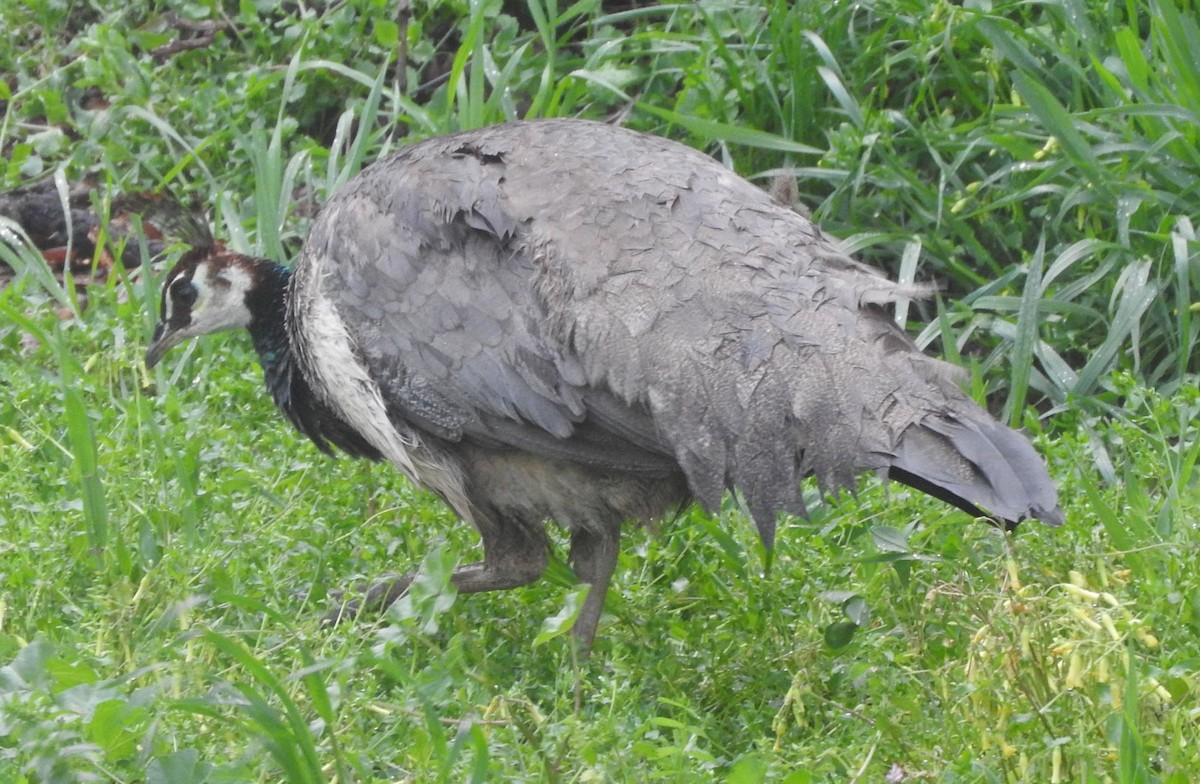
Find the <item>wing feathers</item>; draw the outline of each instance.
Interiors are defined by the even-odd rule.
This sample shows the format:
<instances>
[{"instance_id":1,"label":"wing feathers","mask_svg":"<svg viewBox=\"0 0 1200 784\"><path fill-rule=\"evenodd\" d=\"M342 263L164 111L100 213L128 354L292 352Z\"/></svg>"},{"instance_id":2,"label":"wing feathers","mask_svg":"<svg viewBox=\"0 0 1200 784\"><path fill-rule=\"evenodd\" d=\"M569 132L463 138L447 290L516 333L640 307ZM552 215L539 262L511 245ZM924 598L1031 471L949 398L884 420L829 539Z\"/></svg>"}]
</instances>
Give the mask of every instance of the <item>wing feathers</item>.
<instances>
[{"instance_id":1,"label":"wing feathers","mask_svg":"<svg viewBox=\"0 0 1200 784\"><path fill-rule=\"evenodd\" d=\"M743 491L765 541L772 540L776 512L804 512L798 481L811 473L827 491L851 486L862 471L880 470L967 509L986 511L1006 520L1059 518L1056 495L1042 462L1024 438L993 421L958 390L950 367L920 354L879 305L930 293L927 287L899 285L846 255L816 227L710 159L671 142L579 120L508 124L415 145L377 164L340 193L315 226L305 261L318 265L396 419L442 437L634 472L684 472L695 497L712 510L730 487Z\"/></svg>"}]
</instances>

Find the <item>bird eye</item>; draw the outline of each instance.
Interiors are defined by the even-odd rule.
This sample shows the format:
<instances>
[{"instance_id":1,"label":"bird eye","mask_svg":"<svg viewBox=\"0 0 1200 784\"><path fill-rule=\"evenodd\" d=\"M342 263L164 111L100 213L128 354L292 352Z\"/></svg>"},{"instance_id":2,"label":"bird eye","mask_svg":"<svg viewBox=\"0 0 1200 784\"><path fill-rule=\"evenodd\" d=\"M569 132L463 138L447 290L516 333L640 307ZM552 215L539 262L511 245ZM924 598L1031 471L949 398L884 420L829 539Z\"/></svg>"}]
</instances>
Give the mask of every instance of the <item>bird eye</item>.
<instances>
[{"instance_id":1,"label":"bird eye","mask_svg":"<svg viewBox=\"0 0 1200 784\"><path fill-rule=\"evenodd\" d=\"M189 281L181 281L178 285L174 286L174 298L179 305L190 306L197 300L197 288Z\"/></svg>"}]
</instances>

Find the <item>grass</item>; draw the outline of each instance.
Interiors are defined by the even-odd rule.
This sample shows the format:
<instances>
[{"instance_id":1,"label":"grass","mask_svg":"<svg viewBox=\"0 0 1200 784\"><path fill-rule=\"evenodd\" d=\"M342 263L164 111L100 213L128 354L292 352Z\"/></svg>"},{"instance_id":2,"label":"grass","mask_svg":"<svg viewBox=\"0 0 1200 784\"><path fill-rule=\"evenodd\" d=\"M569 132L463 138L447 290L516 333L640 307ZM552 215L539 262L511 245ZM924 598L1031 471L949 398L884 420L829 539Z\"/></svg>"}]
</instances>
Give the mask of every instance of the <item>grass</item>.
<instances>
[{"instance_id":1,"label":"grass","mask_svg":"<svg viewBox=\"0 0 1200 784\"><path fill-rule=\"evenodd\" d=\"M1068 525L1004 535L918 495L868 482L856 497L815 504L811 519L785 521L769 558L734 500L712 520L693 511L656 534L629 531L594 656L580 662L562 630L578 595L558 553L549 578L522 590L456 599L447 572L476 556L474 537L442 505L386 468L321 457L272 410L244 335L200 340L148 374L139 363L154 320L162 268L118 273L79 296L6 233L1 258L21 274L0 295L0 780L8 781L698 781L1189 782L1200 767L1200 578L1197 574L1195 295L1199 35L1191 3L950 4L887 0L821 6L780 2L659 4L429 2L402 19L384 2L343 3L287 12L179 3L181 17L230 22L211 45L155 63L147 53L182 34L155 5L0 4L15 45L0 53L2 187L50 174L96 176L104 193L164 188L210 212L215 232L237 249L285 259L295 253L315 206L367 161L415 137L526 116L627 114L628 124L701 146L747 175L795 172L801 200L859 255L906 279L938 281L943 297L907 308L918 339L972 369L971 392L1035 436L1061 486ZM420 563L423 576L383 623L319 629L328 590ZM405 41L408 68L395 69L398 41Z\"/></svg>"}]
</instances>

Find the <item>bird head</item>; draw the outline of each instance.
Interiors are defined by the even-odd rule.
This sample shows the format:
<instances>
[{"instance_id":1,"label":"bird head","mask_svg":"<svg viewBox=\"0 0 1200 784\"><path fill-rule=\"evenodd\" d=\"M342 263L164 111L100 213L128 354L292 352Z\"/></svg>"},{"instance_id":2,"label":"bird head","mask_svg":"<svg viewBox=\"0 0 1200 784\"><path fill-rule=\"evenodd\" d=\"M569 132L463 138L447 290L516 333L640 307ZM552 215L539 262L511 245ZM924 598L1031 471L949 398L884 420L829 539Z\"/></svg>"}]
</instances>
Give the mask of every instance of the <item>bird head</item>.
<instances>
[{"instance_id":1,"label":"bird head","mask_svg":"<svg viewBox=\"0 0 1200 784\"><path fill-rule=\"evenodd\" d=\"M194 257L185 256L168 274L162 289L160 317L146 355L146 366L152 367L159 362L168 350L191 337L251 325L252 313L247 299L254 288L255 276L252 260L232 252L217 250Z\"/></svg>"}]
</instances>

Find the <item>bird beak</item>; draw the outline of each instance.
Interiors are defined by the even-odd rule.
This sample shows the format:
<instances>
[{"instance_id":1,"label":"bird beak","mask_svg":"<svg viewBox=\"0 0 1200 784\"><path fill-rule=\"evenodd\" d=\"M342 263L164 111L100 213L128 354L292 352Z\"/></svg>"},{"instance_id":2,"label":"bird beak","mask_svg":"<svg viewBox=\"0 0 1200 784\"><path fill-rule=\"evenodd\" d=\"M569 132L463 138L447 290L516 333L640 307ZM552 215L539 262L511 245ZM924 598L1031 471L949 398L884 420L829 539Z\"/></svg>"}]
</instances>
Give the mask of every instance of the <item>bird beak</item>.
<instances>
[{"instance_id":1,"label":"bird beak","mask_svg":"<svg viewBox=\"0 0 1200 784\"><path fill-rule=\"evenodd\" d=\"M147 369L152 368L160 361L167 351L184 340L188 336L181 330L172 330L166 322L160 321L156 326L152 341L146 352L145 361Z\"/></svg>"}]
</instances>

